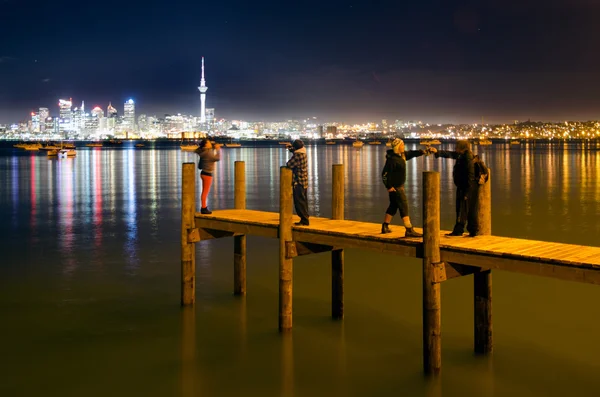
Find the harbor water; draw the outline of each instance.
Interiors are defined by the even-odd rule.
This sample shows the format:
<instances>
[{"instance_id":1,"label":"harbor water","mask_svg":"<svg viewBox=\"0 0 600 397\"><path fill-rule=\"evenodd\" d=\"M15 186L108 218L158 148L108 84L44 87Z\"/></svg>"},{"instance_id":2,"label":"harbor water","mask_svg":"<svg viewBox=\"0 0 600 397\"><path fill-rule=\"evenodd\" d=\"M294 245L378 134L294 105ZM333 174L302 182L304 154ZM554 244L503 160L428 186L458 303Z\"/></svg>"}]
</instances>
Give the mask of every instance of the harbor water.
<instances>
[{"instance_id":1,"label":"harbor water","mask_svg":"<svg viewBox=\"0 0 600 397\"><path fill-rule=\"evenodd\" d=\"M49 159L42 153L0 148L0 320L0 396L217 396L488 396L596 396L600 387L600 286L493 271L494 354L488 358L473 355L473 276L442 283L442 376L435 386L422 375L422 309L421 260L350 249L345 254L345 320L330 320L330 253L323 253L294 259L294 332L281 336L277 330L278 296L278 241L255 237L248 237L247 298L233 297L233 239L222 239L197 243L196 306L190 310L180 308L180 264L181 170L183 162L197 162L196 154L150 143L140 149L126 142L122 147L80 148L75 159ZM495 235L600 247L600 149L596 144L528 143L519 145L499 144L475 148L492 170L492 230ZM346 165L345 218L381 224L388 198L380 176L385 159L385 145L366 145L361 149L339 145L307 145L309 164L309 208L313 216L331 217L332 163ZM281 146L252 148L223 148L209 200L210 209L233 208L234 160L246 161L247 209L278 211L279 170L290 154ZM422 171L440 171L442 228L450 230L454 221L453 161L425 156L408 161L407 193L412 221L419 228L422 224ZM397 214L391 227L402 224ZM407 143L407 151L420 146Z\"/></svg>"}]
</instances>

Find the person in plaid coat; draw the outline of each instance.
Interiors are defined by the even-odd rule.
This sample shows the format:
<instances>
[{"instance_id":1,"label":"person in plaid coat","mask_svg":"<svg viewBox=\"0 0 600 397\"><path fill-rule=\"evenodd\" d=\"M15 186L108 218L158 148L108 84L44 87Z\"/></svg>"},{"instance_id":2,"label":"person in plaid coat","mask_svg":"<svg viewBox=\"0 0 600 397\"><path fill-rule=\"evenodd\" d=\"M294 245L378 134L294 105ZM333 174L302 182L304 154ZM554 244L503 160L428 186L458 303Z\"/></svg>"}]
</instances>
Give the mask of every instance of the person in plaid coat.
<instances>
[{"instance_id":1,"label":"person in plaid coat","mask_svg":"<svg viewBox=\"0 0 600 397\"><path fill-rule=\"evenodd\" d=\"M292 183L293 181L293 197L296 213L300 218L300 222L295 223L295 225L308 226L309 224L309 219L307 195L308 182L307 159L306 149L302 141L298 139L291 144L287 146L289 150L293 155L285 165L292 170L293 174Z\"/></svg>"}]
</instances>

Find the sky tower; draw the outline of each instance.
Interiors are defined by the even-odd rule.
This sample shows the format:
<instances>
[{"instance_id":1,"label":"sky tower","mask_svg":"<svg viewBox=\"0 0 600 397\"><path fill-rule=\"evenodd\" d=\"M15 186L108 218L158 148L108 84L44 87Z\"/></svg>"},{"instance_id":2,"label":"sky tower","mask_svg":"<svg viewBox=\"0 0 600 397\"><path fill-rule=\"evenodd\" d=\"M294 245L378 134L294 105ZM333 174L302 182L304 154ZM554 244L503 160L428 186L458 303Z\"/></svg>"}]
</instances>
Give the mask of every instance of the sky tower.
<instances>
[{"instance_id":1,"label":"sky tower","mask_svg":"<svg viewBox=\"0 0 600 397\"><path fill-rule=\"evenodd\" d=\"M205 86L204 69L204 57L202 57L202 71L200 87L198 87L199 91L200 91L201 109L200 108L201 112L200 116L201 118L201 123L204 124L206 123L206 113L205 106L206 96L206 92L208 88Z\"/></svg>"}]
</instances>

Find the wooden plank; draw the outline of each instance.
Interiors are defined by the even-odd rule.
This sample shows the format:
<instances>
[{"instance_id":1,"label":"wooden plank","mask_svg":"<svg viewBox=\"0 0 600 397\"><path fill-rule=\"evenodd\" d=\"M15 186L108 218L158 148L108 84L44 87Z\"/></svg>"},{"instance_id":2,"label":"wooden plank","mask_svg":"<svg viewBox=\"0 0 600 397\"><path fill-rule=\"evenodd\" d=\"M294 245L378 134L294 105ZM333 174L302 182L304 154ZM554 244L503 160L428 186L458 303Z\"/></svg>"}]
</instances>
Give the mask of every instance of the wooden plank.
<instances>
[{"instance_id":1,"label":"wooden plank","mask_svg":"<svg viewBox=\"0 0 600 397\"><path fill-rule=\"evenodd\" d=\"M497 269L524 274L551 277L571 281L588 283L600 285L600 268L568 266L552 263L546 263L506 257L488 256L470 253L446 251L442 250L441 255L441 259L446 262L454 262L474 266L493 269Z\"/></svg>"}]
</instances>

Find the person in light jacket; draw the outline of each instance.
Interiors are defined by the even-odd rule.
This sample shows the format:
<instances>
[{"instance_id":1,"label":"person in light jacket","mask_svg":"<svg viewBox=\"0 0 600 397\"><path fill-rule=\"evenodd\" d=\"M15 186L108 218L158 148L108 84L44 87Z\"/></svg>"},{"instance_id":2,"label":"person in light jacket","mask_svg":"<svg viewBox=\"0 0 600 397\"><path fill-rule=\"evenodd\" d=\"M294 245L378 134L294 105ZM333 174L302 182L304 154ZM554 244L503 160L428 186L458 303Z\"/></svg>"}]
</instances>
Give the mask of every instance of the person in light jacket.
<instances>
[{"instance_id":1,"label":"person in light jacket","mask_svg":"<svg viewBox=\"0 0 600 397\"><path fill-rule=\"evenodd\" d=\"M389 205L386 211L381 231L382 234L391 233L389 225L394 215L399 211L405 228L406 228L405 237L422 237L422 234L415 231L409 217L408 202L405 191L406 171L407 161L413 158L419 157L429 152L426 150L419 150L405 151L405 147L404 142L397 138L392 141L391 145L392 149L387 150L386 155L386 162L382 172L382 180L388 192L389 198Z\"/></svg>"},{"instance_id":2,"label":"person in light jacket","mask_svg":"<svg viewBox=\"0 0 600 397\"><path fill-rule=\"evenodd\" d=\"M213 147L212 143L207 139L202 139L198 147L195 152L199 156L198 169L201 170L200 175L202 183L201 202L201 214L209 214L213 213L207 208L207 198L210 191L213 180L213 176L215 168L215 162L220 161L220 145L216 145Z\"/></svg>"}]
</instances>

